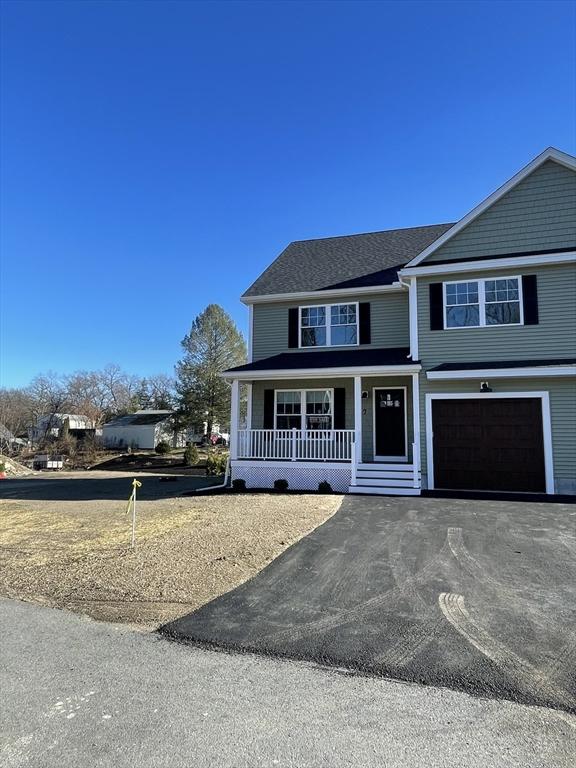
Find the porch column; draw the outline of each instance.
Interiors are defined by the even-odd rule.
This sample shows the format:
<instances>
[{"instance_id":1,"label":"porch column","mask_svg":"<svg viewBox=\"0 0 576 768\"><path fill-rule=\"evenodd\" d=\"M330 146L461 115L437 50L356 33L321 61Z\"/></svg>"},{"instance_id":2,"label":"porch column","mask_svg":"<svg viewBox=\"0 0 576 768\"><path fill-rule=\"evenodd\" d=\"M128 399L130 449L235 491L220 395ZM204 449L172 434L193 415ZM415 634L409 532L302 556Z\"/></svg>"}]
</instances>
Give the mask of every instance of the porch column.
<instances>
[{"instance_id":1,"label":"porch column","mask_svg":"<svg viewBox=\"0 0 576 768\"><path fill-rule=\"evenodd\" d=\"M354 376L354 422L356 451L356 463L358 464L362 462L362 381L361 376Z\"/></svg>"},{"instance_id":2,"label":"porch column","mask_svg":"<svg viewBox=\"0 0 576 768\"><path fill-rule=\"evenodd\" d=\"M418 479L418 472L420 471L421 457L420 419L420 400L419 377L419 373L412 373L412 395L413 401L412 405L413 417L413 444L414 442L413 453L414 476L415 478L414 487L420 487L420 482Z\"/></svg>"},{"instance_id":3,"label":"porch column","mask_svg":"<svg viewBox=\"0 0 576 768\"><path fill-rule=\"evenodd\" d=\"M246 384L247 407L246 412L246 429L252 429L252 382Z\"/></svg>"},{"instance_id":4,"label":"porch column","mask_svg":"<svg viewBox=\"0 0 576 768\"><path fill-rule=\"evenodd\" d=\"M231 393L231 407L230 436L230 459L233 460L237 459L238 453L238 442L239 420L239 380L235 378L232 382Z\"/></svg>"}]
</instances>

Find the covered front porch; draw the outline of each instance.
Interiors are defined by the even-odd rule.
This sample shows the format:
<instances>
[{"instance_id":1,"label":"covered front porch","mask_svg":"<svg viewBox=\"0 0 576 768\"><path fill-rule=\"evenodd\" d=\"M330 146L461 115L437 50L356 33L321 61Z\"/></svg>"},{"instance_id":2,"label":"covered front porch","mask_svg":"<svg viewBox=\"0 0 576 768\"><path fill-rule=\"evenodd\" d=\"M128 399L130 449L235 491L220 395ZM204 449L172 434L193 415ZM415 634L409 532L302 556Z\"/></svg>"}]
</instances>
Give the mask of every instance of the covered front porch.
<instances>
[{"instance_id":1,"label":"covered front porch","mask_svg":"<svg viewBox=\"0 0 576 768\"><path fill-rule=\"evenodd\" d=\"M341 371L331 370L298 372L297 377L290 371L270 371L250 379L240 377L232 379L231 457L233 478L244 478L248 487L273 487L275 480L286 479L292 489L316 490L321 481L329 482L333 490L345 492L419 494L421 485L420 449L419 365L408 361L400 366L375 366L370 370ZM244 419L240 419L241 399L246 403Z\"/></svg>"}]
</instances>

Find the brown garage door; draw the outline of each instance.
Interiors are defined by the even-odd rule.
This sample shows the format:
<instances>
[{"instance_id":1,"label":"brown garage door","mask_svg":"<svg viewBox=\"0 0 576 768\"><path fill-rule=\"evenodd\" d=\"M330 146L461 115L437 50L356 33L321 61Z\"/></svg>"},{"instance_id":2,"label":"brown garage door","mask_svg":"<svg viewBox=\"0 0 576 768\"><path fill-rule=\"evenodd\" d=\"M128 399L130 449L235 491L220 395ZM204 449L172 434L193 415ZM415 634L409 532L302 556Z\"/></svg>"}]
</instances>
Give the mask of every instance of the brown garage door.
<instances>
[{"instance_id":1,"label":"brown garage door","mask_svg":"<svg viewBox=\"0 0 576 768\"><path fill-rule=\"evenodd\" d=\"M507 491L546 492L545 477L541 398L503 398L475 399L432 400L434 479L435 488Z\"/></svg>"}]
</instances>

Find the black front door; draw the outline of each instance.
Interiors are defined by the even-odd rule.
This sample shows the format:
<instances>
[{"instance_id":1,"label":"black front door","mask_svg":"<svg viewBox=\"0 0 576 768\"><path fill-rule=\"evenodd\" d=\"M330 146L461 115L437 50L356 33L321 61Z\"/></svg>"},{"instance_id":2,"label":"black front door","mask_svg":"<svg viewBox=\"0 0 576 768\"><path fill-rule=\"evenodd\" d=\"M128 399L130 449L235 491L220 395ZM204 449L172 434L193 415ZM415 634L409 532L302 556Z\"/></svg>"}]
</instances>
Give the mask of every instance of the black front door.
<instances>
[{"instance_id":1,"label":"black front door","mask_svg":"<svg viewBox=\"0 0 576 768\"><path fill-rule=\"evenodd\" d=\"M406 413L405 390L397 388L376 388L374 392L374 427L375 435L374 439L375 459L383 458L398 459L406 457Z\"/></svg>"}]
</instances>

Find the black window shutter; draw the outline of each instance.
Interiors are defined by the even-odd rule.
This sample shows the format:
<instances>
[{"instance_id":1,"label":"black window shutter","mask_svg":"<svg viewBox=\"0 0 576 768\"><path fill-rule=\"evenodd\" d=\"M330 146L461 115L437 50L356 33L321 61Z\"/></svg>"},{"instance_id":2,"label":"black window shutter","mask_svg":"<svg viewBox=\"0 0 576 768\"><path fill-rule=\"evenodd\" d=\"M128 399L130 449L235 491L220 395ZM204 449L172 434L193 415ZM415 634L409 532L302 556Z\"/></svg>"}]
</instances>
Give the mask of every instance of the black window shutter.
<instances>
[{"instance_id":1,"label":"black window shutter","mask_svg":"<svg viewBox=\"0 0 576 768\"><path fill-rule=\"evenodd\" d=\"M371 344L371 327L370 302L364 302L359 304L359 344Z\"/></svg>"},{"instance_id":2,"label":"black window shutter","mask_svg":"<svg viewBox=\"0 0 576 768\"><path fill-rule=\"evenodd\" d=\"M288 319L288 348L298 348L299 346L298 332L299 320L298 314L300 309L291 307L288 311L289 316Z\"/></svg>"},{"instance_id":3,"label":"black window shutter","mask_svg":"<svg viewBox=\"0 0 576 768\"><path fill-rule=\"evenodd\" d=\"M434 283L429 286L430 319L430 330L442 330L444 327L443 304L443 283Z\"/></svg>"},{"instance_id":4,"label":"black window shutter","mask_svg":"<svg viewBox=\"0 0 576 768\"><path fill-rule=\"evenodd\" d=\"M274 389L264 389L264 401L263 424L263 429L274 429Z\"/></svg>"},{"instance_id":5,"label":"black window shutter","mask_svg":"<svg viewBox=\"0 0 576 768\"><path fill-rule=\"evenodd\" d=\"M522 280L523 306L524 320L525 325L539 324L538 300L537 291L537 275L523 275Z\"/></svg>"},{"instance_id":6,"label":"black window shutter","mask_svg":"<svg viewBox=\"0 0 576 768\"><path fill-rule=\"evenodd\" d=\"M345 412L346 390L344 387L338 387L334 389L334 419L333 429L345 429Z\"/></svg>"}]
</instances>

